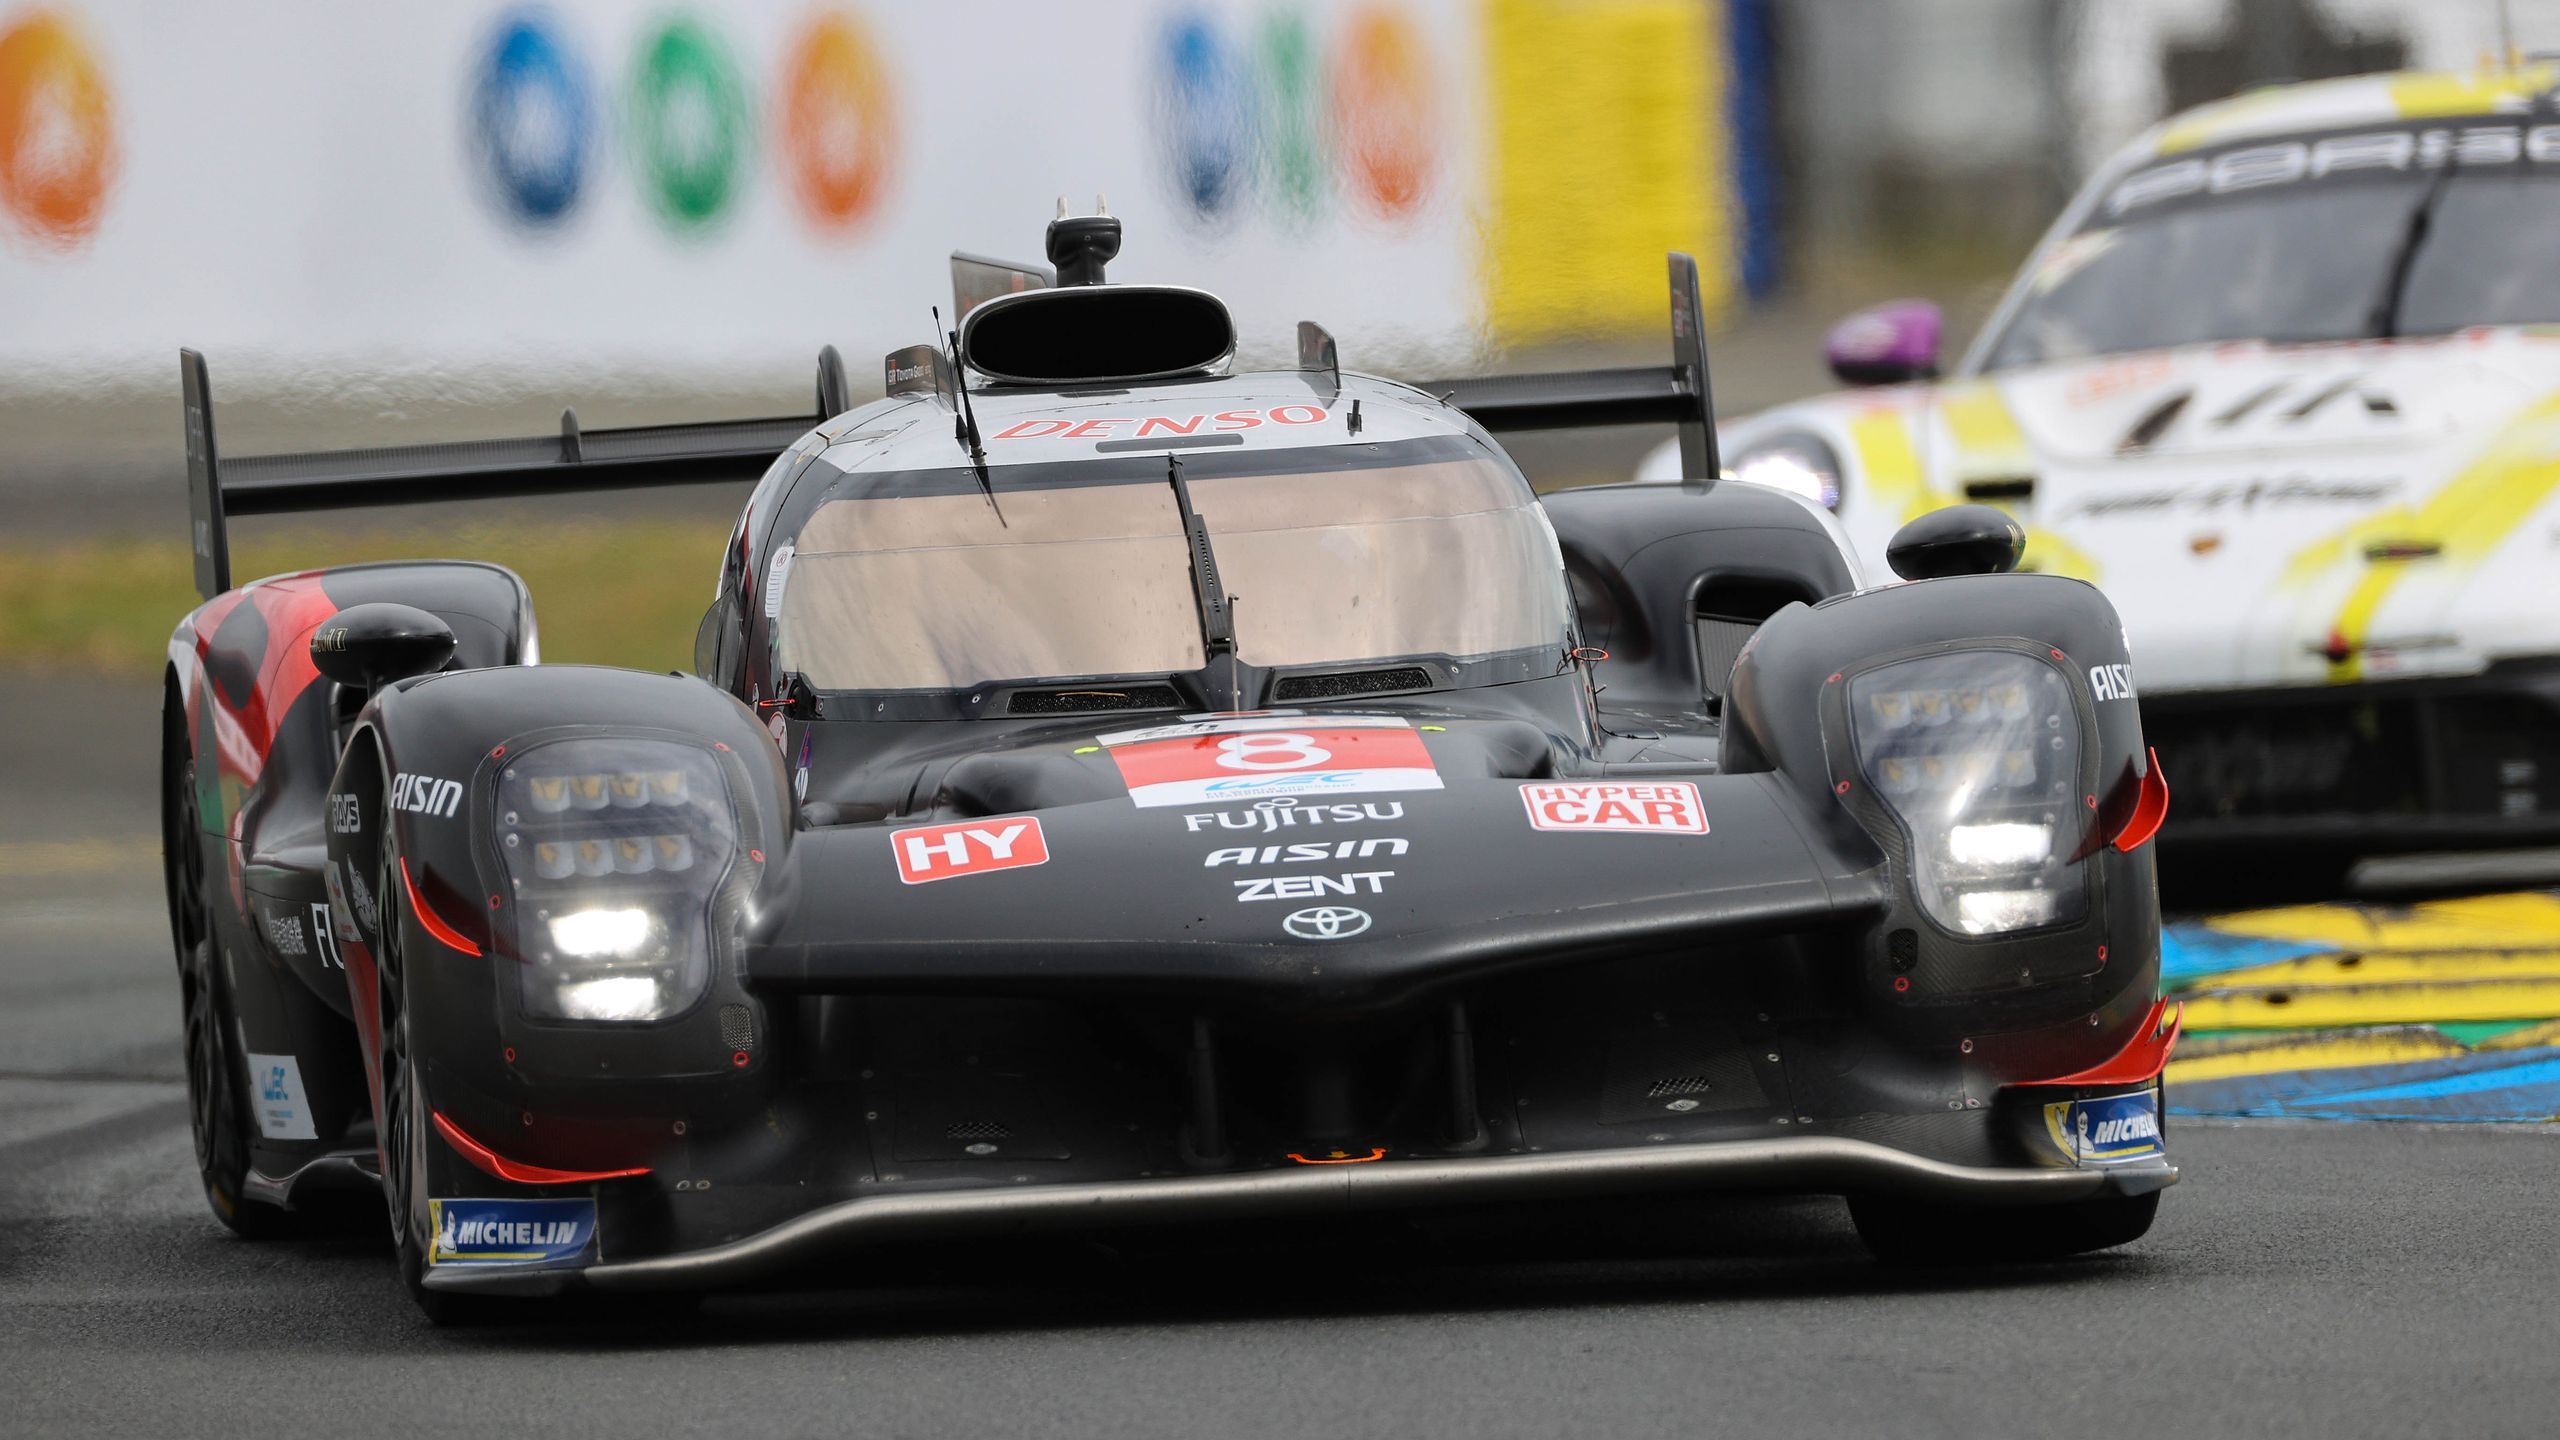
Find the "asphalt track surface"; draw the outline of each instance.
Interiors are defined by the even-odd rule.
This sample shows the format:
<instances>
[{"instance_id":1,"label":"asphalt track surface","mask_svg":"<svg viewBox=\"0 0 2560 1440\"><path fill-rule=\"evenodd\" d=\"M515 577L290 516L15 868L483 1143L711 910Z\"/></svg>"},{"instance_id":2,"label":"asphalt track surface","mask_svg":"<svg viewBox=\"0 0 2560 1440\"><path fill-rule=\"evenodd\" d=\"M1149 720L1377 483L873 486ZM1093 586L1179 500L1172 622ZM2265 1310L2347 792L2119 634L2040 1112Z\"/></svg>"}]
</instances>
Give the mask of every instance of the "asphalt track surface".
<instances>
[{"instance_id":1,"label":"asphalt track surface","mask_svg":"<svg viewBox=\"0 0 2560 1440\"><path fill-rule=\"evenodd\" d=\"M885 1283L805 1295L720 1298L692 1318L605 1317L458 1331L429 1330L400 1292L370 1225L336 1241L252 1245L219 1229L194 1188L178 1058L178 1016L150 838L149 696L109 689L45 703L31 676L0 680L0 1146L0 1434L373 1434L1076 1435L2267 1435L2552 1435L2560 1405L2560 1133L2544 1128L2187 1121L2170 1131L2187 1171L2150 1238L2120 1253L2066 1264L1966 1272L1890 1271L1865 1259L1835 1202L1719 1201L1660 1206L1633 1217L1562 1216L1529 1230L1410 1238L1394 1232L1193 1249L953 1254Z\"/></svg>"}]
</instances>

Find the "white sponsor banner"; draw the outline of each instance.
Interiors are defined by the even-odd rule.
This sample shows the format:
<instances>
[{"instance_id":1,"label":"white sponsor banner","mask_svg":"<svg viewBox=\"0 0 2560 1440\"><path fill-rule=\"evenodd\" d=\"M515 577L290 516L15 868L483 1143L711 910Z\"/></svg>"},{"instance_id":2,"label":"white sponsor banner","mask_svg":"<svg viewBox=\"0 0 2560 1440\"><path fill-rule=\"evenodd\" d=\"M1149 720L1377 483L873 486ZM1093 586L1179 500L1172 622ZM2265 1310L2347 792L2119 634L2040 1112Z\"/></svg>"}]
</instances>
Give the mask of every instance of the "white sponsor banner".
<instances>
[{"instance_id":1,"label":"white sponsor banner","mask_svg":"<svg viewBox=\"0 0 2560 1440\"><path fill-rule=\"evenodd\" d=\"M877 393L880 355L933 336L928 305L950 306L948 251L1034 260L1060 195L1082 213L1103 193L1128 230L1112 279L1197 284L1231 301L1251 357L1292 355L1294 321L1325 322L1360 366L1459 365L1475 353L1480 132L1475 7L1460 0L1073 6L1005 0L962 6L775 0L680 12L634 0L255 8L70 0L41 10L0 9L0 44L21 35L29 65L0 69L2 170L21 179L0 200L0 387L71 383L67 376L158 384L182 343L207 350L220 380L339 391L360 376L435 369L459 392L506 372L632 381L800 373L828 341L843 348L859 390Z\"/></svg>"}]
</instances>

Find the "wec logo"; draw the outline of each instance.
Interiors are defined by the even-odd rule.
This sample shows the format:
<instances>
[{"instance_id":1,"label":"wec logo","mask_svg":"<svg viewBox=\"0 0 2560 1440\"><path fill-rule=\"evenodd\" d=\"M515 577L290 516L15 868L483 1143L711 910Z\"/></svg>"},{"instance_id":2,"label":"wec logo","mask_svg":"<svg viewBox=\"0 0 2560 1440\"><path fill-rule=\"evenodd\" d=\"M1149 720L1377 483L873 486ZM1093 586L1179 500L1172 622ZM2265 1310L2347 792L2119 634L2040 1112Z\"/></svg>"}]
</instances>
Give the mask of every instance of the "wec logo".
<instances>
[{"instance_id":1,"label":"wec logo","mask_svg":"<svg viewBox=\"0 0 2560 1440\"><path fill-rule=\"evenodd\" d=\"M458 781L402 772L395 779L392 794L392 805L395 810L442 818L451 818L456 814L462 795L462 788Z\"/></svg>"}]
</instances>

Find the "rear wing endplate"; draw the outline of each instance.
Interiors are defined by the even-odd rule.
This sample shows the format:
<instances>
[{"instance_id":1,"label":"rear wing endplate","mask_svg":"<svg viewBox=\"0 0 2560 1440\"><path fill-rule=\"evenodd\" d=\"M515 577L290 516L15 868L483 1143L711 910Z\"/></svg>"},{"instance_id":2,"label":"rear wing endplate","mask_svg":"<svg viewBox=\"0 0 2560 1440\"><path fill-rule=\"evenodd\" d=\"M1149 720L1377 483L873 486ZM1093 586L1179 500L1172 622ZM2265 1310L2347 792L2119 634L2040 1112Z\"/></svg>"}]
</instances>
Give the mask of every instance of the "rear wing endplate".
<instances>
[{"instance_id":1,"label":"rear wing endplate","mask_svg":"<svg viewBox=\"0 0 2560 1440\"><path fill-rule=\"evenodd\" d=\"M1415 382L1466 412L1489 431L1525 430L1668 422L1678 428L1683 476L1714 479L1720 471L1697 266L1692 256L1676 252L1668 255L1672 363L1665 367L1631 367L1572 372L1503 375Z\"/></svg>"},{"instance_id":2,"label":"rear wing endplate","mask_svg":"<svg viewBox=\"0 0 2560 1440\"><path fill-rule=\"evenodd\" d=\"M819 356L814 414L747 420L586 430L565 410L559 434L527 438L233 457L218 453L205 358L193 349L180 351L195 578L200 594L209 599L232 587L226 522L230 516L574 492L590 489L718 482L755 478L813 427L853 407L840 354L830 345Z\"/></svg>"}]
</instances>

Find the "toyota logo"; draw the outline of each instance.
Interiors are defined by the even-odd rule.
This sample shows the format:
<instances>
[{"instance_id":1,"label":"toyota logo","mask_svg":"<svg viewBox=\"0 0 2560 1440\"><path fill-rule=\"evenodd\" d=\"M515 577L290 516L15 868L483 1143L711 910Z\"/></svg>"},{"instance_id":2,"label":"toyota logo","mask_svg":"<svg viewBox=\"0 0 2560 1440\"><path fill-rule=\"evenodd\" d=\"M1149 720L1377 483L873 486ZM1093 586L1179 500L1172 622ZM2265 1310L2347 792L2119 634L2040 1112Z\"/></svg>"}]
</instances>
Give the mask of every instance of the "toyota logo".
<instances>
[{"instance_id":1,"label":"toyota logo","mask_svg":"<svg viewBox=\"0 0 2560 1440\"><path fill-rule=\"evenodd\" d=\"M1291 935L1305 939L1326 940L1351 937L1364 933L1373 921L1365 911L1348 907L1323 906L1304 909L1290 914L1283 921L1283 929Z\"/></svg>"}]
</instances>

